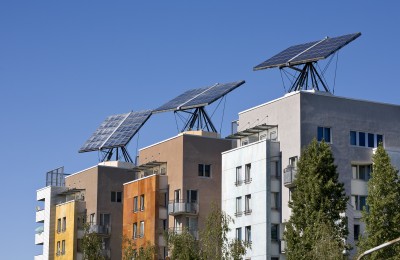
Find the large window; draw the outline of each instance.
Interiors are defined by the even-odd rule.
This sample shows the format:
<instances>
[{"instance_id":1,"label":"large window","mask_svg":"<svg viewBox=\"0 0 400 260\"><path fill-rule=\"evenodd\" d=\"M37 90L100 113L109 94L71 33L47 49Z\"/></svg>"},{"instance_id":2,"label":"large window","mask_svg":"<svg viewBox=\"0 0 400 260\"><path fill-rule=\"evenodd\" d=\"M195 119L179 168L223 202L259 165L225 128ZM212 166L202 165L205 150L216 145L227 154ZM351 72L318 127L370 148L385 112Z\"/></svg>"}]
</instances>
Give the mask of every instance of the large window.
<instances>
[{"instance_id":1,"label":"large window","mask_svg":"<svg viewBox=\"0 0 400 260\"><path fill-rule=\"evenodd\" d=\"M323 140L328 143L331 143L331 128L327 127L318 127L317 132L317 137L318 141L322 141Z\"/></svg>"},{"instance_id":2,"label":"large window","mask_svg":"<svg viewBox=\"0 0 400 260\"><path fill-rule=\"evenodd\" d=\"M379 134L369 133L364 132L350 131L350 145L356 146L373 148L378 146L381 143L383 143L383 135Z\"/></svg>"},{"instance_id":3,"label":"large window","mask_svg":"<svg viewBox=\"0 0 400 260\"><path fill-rule=\"evenodd\" d=\"M247 215L251 214L252 211L251 206L251 194L249 194L245 196L245 215Z\"/></svg>"},{"instance_id":4,"label":"large window","mask_svg":"<svg viewBox=\"0 0 400 260\"><path fill-rule=\"evenodd\" d=\"M242 168L243 167L240 166L236 167L236 178L235 185L238 186L242 184Z\"/></svg>"},{"instance_id":5,"label":"large window","mask_svg":"<svg viewBox=\"0 0 400 260\"><path fill-rule=\"evenodd\" d=\"M237 197L236 200L236 209L235 216L241 216L242 214L242 199L241 197Z\"/></svg>"},{"instance_id":6,"label":"large window","mask_svg":"<svg viewBox=\"0 0 400 260\"><path fill-rule=\"evenodd\" d=\"M250 183L252 179L251 178L251 164L246 164L245 167L245 181L243 181L247 184Z\"/></svg>"},{"instance_id":7,"label":"large window","mask_svg":"<svg viewBox=\"0 0 400 260\"><path fill-rule=\"evenodd\" d=\"M279 225L277 224L271 224L271 240L276 241L279 239Z\"/></svg>"},{"instance_id":8,"label":"large window","mask_svg":"<svg viewBox=\"0 0 400 260\"><path fill-rule=\"evenodd\" d=\"M369 164L365 165L352 165L352 175L353 179L355 179L367 181L371 178L370 177L372 169L372 164Z\"/></svg>"},{"instance_id":9,"label":"large window","mask_svg":"<svg viewBox=\"0 0 400 260\"><path fill-rule=\"evenodd\" d=\"M198 176L203 177L209 177L207 178L211 177L211 165L209 164L198 164Z\"/></svg>"},{"instance_id":10,"label":"large window","mask_svg":"<svg viewBox=\"0 0 400 260\"><path fill-rule=\"evenodd\" d=\"M251 243L252 239L251 241L251 226L246 226L245 229L245 241L249 243Z\"/></svg>"},{"instance_id":11,"label":"large window","mask_svg":"<svg viewBox=\"0 0 400 260\"><path fill-rule=\"evenodd\" d=\"M366 203L367 196L355 195L353 195L352 201L354 209L358 211L362 211L365 206L367 210L368 209Z\"/></svg>"},{"instance_id":12,"label":"large window","mask_svg":"<svg viewBox=\"0 0 400 260\"><path fill-rule=\"evenodd\" d=\"M138 210L138 198L136 195L133 200L133 212L137 212Z\"/></svg>"}]
</instances>

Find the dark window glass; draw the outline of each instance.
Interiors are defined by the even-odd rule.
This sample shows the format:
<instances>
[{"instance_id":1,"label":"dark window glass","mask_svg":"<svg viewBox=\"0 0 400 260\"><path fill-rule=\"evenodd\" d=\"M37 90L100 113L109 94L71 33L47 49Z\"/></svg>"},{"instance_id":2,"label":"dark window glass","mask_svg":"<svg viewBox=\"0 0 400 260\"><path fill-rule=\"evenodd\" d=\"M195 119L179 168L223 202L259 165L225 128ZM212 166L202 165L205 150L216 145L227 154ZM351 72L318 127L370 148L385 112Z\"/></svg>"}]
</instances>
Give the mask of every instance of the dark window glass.
<instances>
[{"instance_id":1,"label":"dark window glass","mask_svg":"<svg viewBox=\"0 0 400 260\"><path fill-rule=\"evenodd\" d=\"M378 146L381 142L383 146L383 135L379 135L378 133L377 138L377 144Z\"/></svg>"},{"instance_id":2,"label":"dark window glass","mask_svg":"<svg viewBox=\"0 0 400 260\"><path fill-rule=\"evenodd\" d=\"M359 179L365 180L366 178L366 166L362 165L360 165L359 168Z\"/></svg>"},{"instance_id":3,"label":"dark window glass","mask_svg":"<svg viewBox=\"0 0 400 260\"><path fill-rule=\"evenodd\" d=\"M356 132L354 131L350 131L350 145L357 145L356 138Z\"/></svg>"},{"instance_id":4,"label":"dark window glass","mask_svg":"<svg viewBox=\"0 0 400 260\"><path fill-rule=\"evenodd\" d=\"M366 177L365 179L367 182L370 178L371 173L372 169L372 165L367 165L366 168Z\"/></svg>"},{"instance_id":5,"label":"dark window glass","mask_svg":"<svg viewBox=\"0 0 400 260\"><path fill-rule=\"evenodd\" d=\"M365 147L365 133L363 132L359 132L359 146L361 146Z\"/></svg>"},{"instance_id":6,"label":"dark window glass","mask_svg":"<svg viewBox=\"0 0 400 260\"><path fill-rule=\"evenodd\" d=\"M116 192L112 191L111 194L111 202L115 202L116 200Z\"/></svg>"},{"instance_id":7,"label":"dark window glass","mask_svg":"<svg viewBox=\"0 0 400 260\"><path fill-rule=\"evenodd\" d=\"M279 229L277 224L271 224L271 239L274 240L278 240L278 233Z\"/></svg>"},{"instance_id":8,"label":"dark window glass","mask_svg":"<svg viewBox=\"0 0 400 260\"><path fill-rule=\"evenodd\" d=\"M331 129L329 128L324 128L324 138L325 142L329 142L330 144L331 140Z\"/></svg>"},{"instance_id":9,"label":"dark window glass","mask_svg":"<svg viewBox=\"0 0 400 260\"><path fill-rule=\"evenodd\" d=\"M318 141L322 141L323 139L323 127L318 127L317 138Z\"/></svg>"},{"instance_id":10,"label":"dark window glass","mask_svg":"<svg viewBox=\"0 0 400 260\"><path fill-rule=\"evenodd\" d=\"M374 134L370 133L368 133L368 147L374 147Z\"/></svg>"},{"instance_id":11,"label":"dark window glass","mask_svg":"<svg viewBox=\"0 0 400 260\"><path fill-rule=\"evenodd\" d=\"M199 164L198 167L198 176L203 176L204 172L204 164Z\"/></svg>"},{"instance_id":12,"label":"dark window glass","mask_svg":"<svg viewBox=\"0 0 400 260\"><path fill-rule=\"evenodd\" d=\"M366 197L364 196L360 196L360 206L359 210L363 210L363 209L366 205Z\"/></svg>"},{"instance_id":13,"label":"dark window glass","mask_svg":"<svg viewBox=\"0 0 400 260\"><path fill-rule=\"evenodd\" d=\"M122 200L122 192L116 192L117 197L116 200L117 202L121 202Z\"/></svg>"},{"instance_id":14,"label":"dark window glass","mask_svg":"<svg viewBox=\"0 0 400 260\"><path fill-rule=\"evenodd\" d=\"M360 233L360 225L354 225L354 240L357 241L358 241Z\"/></svg>"},{"instance_id":15,"label":"dark window glass","mask_svg":"<svg viewBox=\"0 0 400 260\"><path fill-rule=\"evenodd\" d=\"M211 175L211 165L204 165L205 169L205 175L203 176L207 177L210 177Z\"/></svg>"}]
</instances>

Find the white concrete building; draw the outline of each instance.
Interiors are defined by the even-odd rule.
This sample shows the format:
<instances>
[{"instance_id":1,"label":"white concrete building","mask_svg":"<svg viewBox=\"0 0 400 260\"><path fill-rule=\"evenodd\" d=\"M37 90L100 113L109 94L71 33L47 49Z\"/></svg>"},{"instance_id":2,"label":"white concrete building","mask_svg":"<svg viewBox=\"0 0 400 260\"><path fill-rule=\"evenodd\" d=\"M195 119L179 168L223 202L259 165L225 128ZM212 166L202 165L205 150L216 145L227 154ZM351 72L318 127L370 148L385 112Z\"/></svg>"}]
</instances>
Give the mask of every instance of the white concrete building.
<instances>
[{"instance_id":1,"label":"white concrete building","mask_svg":"<svg viewBox=\"0 0 400 260\"><path fill-rule=\"evenodd\" d=\"M378 143L382 142L392 159L392 163L399 169L400 165L400 106L333 96L327 92L305 91L298 91L287 94L283 97L249 109L239 113L237 132L229 137L238 139L237 148L223 153L222 160L222 207L229 215L234 216L235 222L231 227L230 237L240 237L240 227L242 231L241 239L245 239L246 228L251 227L252 250L248 252L246 259L285 259L283 235L284 223L288 221L291 213L288 204L296 172L296 164L302 149L315 138L319 141L323 139L331 145L340 180L345 184L345 190L350 199L346 212L349 230L348 243L354 245L364 228L361 219L361 211L366 202L368 181L372 163L372 155ZM246 164L251 164L251 183L239 183L236 174L245 175ZM246 210L246 196L251 198L251 215L235 214ZM281 223L277 226L272 225Z\"/></svg>"}]
</instances>

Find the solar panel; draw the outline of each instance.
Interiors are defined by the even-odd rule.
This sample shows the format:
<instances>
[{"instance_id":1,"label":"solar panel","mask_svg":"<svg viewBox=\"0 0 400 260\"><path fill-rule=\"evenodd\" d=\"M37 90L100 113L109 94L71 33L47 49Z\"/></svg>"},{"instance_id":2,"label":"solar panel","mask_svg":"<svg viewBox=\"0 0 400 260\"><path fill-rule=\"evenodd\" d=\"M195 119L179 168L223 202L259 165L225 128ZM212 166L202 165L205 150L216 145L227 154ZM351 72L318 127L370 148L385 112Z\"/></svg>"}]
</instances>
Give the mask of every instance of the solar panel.
<instances>
[{"instance_id":1,"label":"solar panel","mask_svg":"<svg viewBox=\"0 0 400 260\"><path fill-rule=\"evenodd\" d=\"M109 116L105 120L79 150L80 153L85 152L94 151L98 150L111 148L122 147L126 146L131 139L143 125L148 119L151 115L151 110L144 110L146 111L132 112L128 113Z\"/></svg>"},{"instance_id":2,"label":"solar panel","mask_svg":"<svg viewBox=\"0 0 400 260\"><path fill-rule=\"evenodd\" d=\"M163 112L168 111L176 111L200 107L211 104L212 103L241 85L245 83L245 81L238 81L229 83L221 84L218 83L210 87L202 88L195 89L187 91L158 108L153 111L153 113Z\"/></svg>"},{"instance_id":3,"label":"solar panel","mask_svg":"<svg viewBox=\"0 0 400 260\"><path fill-rule=\"evenodd\" d=\"M303 44L293 46L288 48L276 55L262 63L258 65L253 68L254 70L258 70L276 67L281 67L290 66L312 62L327 58L328 57L352 41L359 37L362 33L353 33L355 34L350 34L332 38L327 37L321 40Z\"/></svg>"}]
</instances>

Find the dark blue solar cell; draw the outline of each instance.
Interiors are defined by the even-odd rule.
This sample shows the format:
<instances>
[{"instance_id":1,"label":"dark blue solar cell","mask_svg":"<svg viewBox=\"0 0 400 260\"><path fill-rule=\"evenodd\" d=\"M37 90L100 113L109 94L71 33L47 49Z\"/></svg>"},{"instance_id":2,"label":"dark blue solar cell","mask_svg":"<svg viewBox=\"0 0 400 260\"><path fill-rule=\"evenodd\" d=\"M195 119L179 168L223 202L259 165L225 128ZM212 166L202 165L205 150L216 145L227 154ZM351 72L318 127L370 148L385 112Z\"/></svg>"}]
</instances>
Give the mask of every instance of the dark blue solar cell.
<instances>
[{"instance_id":1,"label":"dark blue solar cell","mask_svg":"<svg viewBox=\"0 0 400 260\"><path fill-rule=\"evenodd\" d=\"M312 46L318 42L319 41L313 41L315 42L311 42L303 44L296 45L288 48L269 59L258 65L254 67L254 70L258 70L275 67L278 67L286 65L288 61L300 53L304 51Z\"/></svg>"},{"instance_id":2,"label":"dark blue solar cell","mask_svg":"<svg viewBox=\"0 0 400 260\"><path fill-rule=\"evenodd\" d=\"M126 145L151 115L151 110L145 110L147 111L133 112L109 116L99 127L85 143L80 149L79 152L86 152L100 150L106 148L122 147Z\"/></svg>"},{"instance_id":3,"label":"dark blue solar cell","mask_svg":"<svg viewBox=\"0 0 400 260\"><path fill-rule=\"evenodd\" d=\"M324 40L310 49L295 58L295 59L291 60L291 63L304 63L310 61L315 61L326 58L340 49L361 35L360 33L356 33L332 38L328 38Z\"/></svg>"},{"instance_id":4,"label":"dark blue solar cell","mask_svg":"<svg viewBox=\"0 0 400 260\"><path fill-rule=\"evenodd\" d=\"M181 109L187 109L195 107L199 107L204 106L210 104L228 93L245 83L245 81L236 81L238 82L234 82L222 84L217 84L213 86L208 88L208 89L192 99L185 103L181 106Z\"/></svg>"},{"instance_id":5,"label":"dark blue solar cell","mask_svg":"<svg viewBox=\"0 0 400 260\"><path fill-rule=\"evenodd\" d=\"M166 103L153 111L155 113L160 112L171 111L175 110L180 106L189 100L193 98L199 94L207 89L208 88L197 88L199 89L195 89L189 90L187 91L175 98Z\"/></svg>"},{"instance_id":6,"label":"dark blue solar cell","mask_svg":"<svg viewBox=\"0 0 400 260\"><path fill-rule=\"evenodd\" d=\"M337 37L324 39L320 41L316 41L308 43L297 45L290 47L269 59L253 68L254 70L258 70L276 67L282 67L290 65L303 64L307 62L311 62L326 58L360 36L362 33L355 33Z\"/></svg>"}]
</instances>

